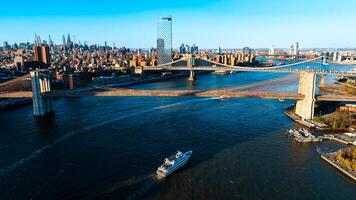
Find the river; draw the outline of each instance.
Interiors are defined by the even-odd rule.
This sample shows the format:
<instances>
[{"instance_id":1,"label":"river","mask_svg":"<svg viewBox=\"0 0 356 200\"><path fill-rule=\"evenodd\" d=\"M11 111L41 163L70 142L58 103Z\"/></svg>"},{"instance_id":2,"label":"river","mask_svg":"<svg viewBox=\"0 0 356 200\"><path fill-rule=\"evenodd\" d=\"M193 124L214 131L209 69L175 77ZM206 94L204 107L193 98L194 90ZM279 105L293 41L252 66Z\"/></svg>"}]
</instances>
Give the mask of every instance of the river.
<instances>
[{"instance_id":1,"label":"river","mask_svg":"<svg viewBox=\"0 0 356 200\"><path fill-rule=\"evenodd\" d=\"M282 112L295 101L280 101L268 99L231 99L223 101L213 98L175 97L81 97L54 100L55 115L47 119L34 119L31 105L0 113L1 130L0 135L0 199L234 199L356 199L356 188L354 183L320 159L320 153L334 150L342 146L332 142L326 142L315 144L300 144L287 137L286 132L289 128L297 126ZM190 82L183 78L135 86L131 88L152 89L206 89L237 86L285 76L287 74L246 72L221 76L210 74L199 75L196 81ZM188 165L164 180L157 180L154 175L156 169L166 157L176 150L193 150L193 155ZM273 86L273 90L288 92L295 91L297 83L287 86Z\"/></svg>"}]
</instances>

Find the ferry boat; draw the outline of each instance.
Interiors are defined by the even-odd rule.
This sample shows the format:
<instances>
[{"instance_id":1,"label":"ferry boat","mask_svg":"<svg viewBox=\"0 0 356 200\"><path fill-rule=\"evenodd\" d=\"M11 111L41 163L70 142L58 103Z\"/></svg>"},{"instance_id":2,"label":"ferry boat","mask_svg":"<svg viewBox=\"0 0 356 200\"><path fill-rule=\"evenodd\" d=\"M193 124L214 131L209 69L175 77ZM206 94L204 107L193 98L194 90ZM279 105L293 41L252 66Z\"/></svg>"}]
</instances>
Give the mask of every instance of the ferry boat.
<instances>
[{"instance_id":1,"label":"ferry boat","mask_svg":"<svg viewBox=\"0 0 356 200\"><path fill-rule=\"evenodd\" d=\"M165 177L169 175L184 165L188 162L192 154L192 151L188 151L184 153L180 152L182 151L178 151L170 157L169 158L165 158L163 163L157 170L157 174L162 177Z\"/></svg>"}]
</instances>

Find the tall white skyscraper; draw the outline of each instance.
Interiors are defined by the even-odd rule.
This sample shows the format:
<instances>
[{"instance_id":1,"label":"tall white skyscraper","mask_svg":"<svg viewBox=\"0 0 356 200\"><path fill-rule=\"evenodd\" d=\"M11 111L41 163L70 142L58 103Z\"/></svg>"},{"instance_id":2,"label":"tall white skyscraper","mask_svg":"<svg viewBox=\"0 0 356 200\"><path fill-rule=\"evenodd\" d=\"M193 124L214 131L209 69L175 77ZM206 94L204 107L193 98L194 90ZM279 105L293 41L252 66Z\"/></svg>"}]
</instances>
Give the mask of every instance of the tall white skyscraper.
<instances>
[{"instance_id":1,"label":"tall white skyscraper","mask_svg":"<svg viewBox=\"0 0 356 200\"><path fill-rule=\"evenodd\" d=\"M294 46L293 53L293 55L299 55L299 44L297 41Z\"/></svg>"},{"instance_id":2,"label":"tall white skyscraper","mask_svg":"<svg viewBox=\"0 0 356 200\"><path fill-rule=\"evenodd\" d=\"M269 50L269 53L267 54L271 55L275 55L274 45L272 45Z\"/></svg>"},{"instance_id":3,"label":"tall white skyscraper","mask_svg":"<svg viewBox=\"0 0 356 200\"><path fill-rule=\"evenodd\" d=\"M163 17L158 20L157 27L157 54L158 64L163 64L171 62L172 58L172 17Z\"/></svg>"}]
</instances>

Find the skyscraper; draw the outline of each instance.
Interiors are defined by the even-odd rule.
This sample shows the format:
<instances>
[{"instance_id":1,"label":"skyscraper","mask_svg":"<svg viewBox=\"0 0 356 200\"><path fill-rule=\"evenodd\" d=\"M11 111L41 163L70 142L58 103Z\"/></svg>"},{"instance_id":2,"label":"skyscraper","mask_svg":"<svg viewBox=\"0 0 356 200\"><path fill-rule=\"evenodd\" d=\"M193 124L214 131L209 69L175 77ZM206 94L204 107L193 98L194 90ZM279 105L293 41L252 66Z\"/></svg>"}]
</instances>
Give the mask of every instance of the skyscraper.
<instances>
[{"instance_id":1,"label":"skyscraper","mask_svg":"<svg viewBox=\"0 0 356 200\"><path fill-rule=\"evenodd\" d=\"M67 46L70 46L71 42L70 34L68 34L67 37Z\"/></svg>"},{"instance_id":2,"label":"skyscraper","mask_svg":"<svg viewBox=\"0 0 356 200\"><path fill-rule=\"evenodd\" d=\"M297 41L294 46L294 55L299 55L299 44Z\"/></svg>"},{"instance_id":3,"label":"skyscraper","mask_svg":"<svg viewBox=\"0 0 356 200\"><path fill-rule=\"evenodd\" d=\"M243 54L246 55L250 55L251 53L251 51L249 47L244 47L243 50Z\"/></svg>"},{"instance_id":4,"label":"skyscraper","mask_svg":"<svg viewBox=\"0 0 356 200\"><path fill-rule=\"evenodd\" d=\"M158 64L163 64L171 62L172 58L171 59L172 53L172 17L163 17L158 20L157 27L157 52Z\"/></svg>"},{"instance_id":5,"label":"skyscraper","mask_svg":"<svg viewBox=\"0 0 356 200\"><path fill-rule=\"evenodd\" d=\"M8 42L6 40L5 42L4 40L3 45L4 50L7 50L9 45L8 46Z\"/></svg>"},{"instance_id":6,"label":"skyscraper","mask_svg":"<svg viewBox=\"0 0 356 200\"><path fill-rule=\"evenodd\" d=\"M52 46L54 45L54 42L52 40L51 35L49 35L49 45Z\"/></svg>"},{"instance_id":7,"label":"skyscraper","mask_svg":"<svg viewBox=\"0 0 356 200\"><path fill-rule=\"evenodd\" d=\"M180 47L180 51L179 49L180 54L185 54L186 53L185 48L185 46L183 42Z\"/></svg>"},{"instance_id":8,"label":"skyscraper","mask_svg":"<svg viewBox=\"0 0 356 200\"><path fill-rule=\"evenodd\" d=\"M275 52L274 45L272 45L269 50L269 53L267 54L271 55L275 55Z\"/></svg>"}]
</instances>

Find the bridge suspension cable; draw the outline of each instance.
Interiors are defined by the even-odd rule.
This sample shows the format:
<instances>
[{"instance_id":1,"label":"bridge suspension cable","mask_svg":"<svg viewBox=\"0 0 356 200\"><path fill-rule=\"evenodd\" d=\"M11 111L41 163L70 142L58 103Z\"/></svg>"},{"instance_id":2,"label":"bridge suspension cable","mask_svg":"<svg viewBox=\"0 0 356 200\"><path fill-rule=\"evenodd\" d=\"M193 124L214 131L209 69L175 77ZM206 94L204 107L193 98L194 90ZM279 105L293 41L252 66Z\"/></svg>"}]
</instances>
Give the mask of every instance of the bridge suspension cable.
<instances>
[{"instance_id":1,"label":"bridge suspension cable","mask_svg":"<svg viewBox=\"0 0 356 200\"><path fill-rule=\"evenodd\" d=\"M184 61L185 59L186 58L182 58L178 60L177 60L167 63L161 64L153 67L162 67L167 66L180 62L180 61Z\"/></svg>"},{"instance_id":2,"label":"bridge suspension cable","mask_svg":"<svg viewBox=\"0 0 356 200\"><path fill-rule=\"evenodd\" d=\"M355 89L356 89L356 86L354 86L350 84L345 83L335 80L331 78L329 78L323 75L319 74L316 74L319 76L326 79L331 81L331 82L335 83L348 87Z\"/></svg>"},{"instance_id":3,"label":"bridge suspension cable","mask_svg":"<svg viewBox=\"0 0 356 200\"><path fill-rule=\"evenodd\" d=\"M276 69L289 67L302 64L311 62L323 58L323 56L321 56L316 58L308 60L295 63L288 64L284 65L269 67L255 67L252 69L261 70ZM230 65L224 64L217 62L209 60L204 58L199 58L205 61L209 62L213 64L227 67L239 69L245 70L243 69L251 69L251 67L232 66Z\"/></svg>"}]
</instances>

